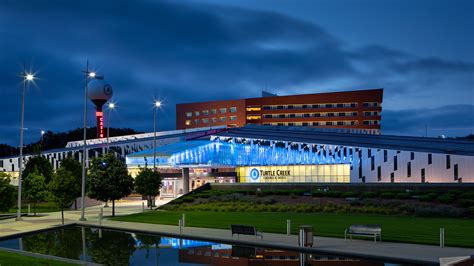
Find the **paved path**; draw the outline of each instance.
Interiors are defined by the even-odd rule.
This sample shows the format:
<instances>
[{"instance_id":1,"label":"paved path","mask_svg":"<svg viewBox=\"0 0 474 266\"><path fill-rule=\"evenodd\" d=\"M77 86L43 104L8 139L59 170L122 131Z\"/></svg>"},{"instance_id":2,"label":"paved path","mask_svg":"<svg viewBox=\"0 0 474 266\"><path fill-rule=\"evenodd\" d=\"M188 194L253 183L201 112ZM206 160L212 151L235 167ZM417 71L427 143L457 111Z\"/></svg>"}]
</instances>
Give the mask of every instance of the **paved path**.
<instances>
[{"instance_id":1,"label":"paved path","mask_svg":"<svg viewBox=\"0 0 474 266\"><path fill-rule=\"evenodd\" d=\"M422 262L439 263L439 258L444 257L450 257L474 255L474 249L449 247L441 248L436 246L426 245L385 242L379 242L375 243L369 240L346 240L338 238L318 237L314 237L314 248L305 249L305 251L320 253L327 253L337 255L348 255L377 258L385 258L389 257L398 261L405 261L405 260ZM187 238L207 239L218 242L222 242L230 244L237 244L258 245L275 248L286 249L299 249L296 235L287 236L282 234L264 233L264 238L261 240L251 236L241 236L238 241L236 237L232 238L229 230L189 227L183 228L180 235L178 226L152 224L123 222L106 220L101 224L107 228L114 228L124 230L136 230L152 232L156 234L172 235ZM95 225L97 224L89 221L83 224Z\"/></svg>"},{"instance_id":2,"label":"paved path","mask_svg":"<svg viewBox=\"0 0 474 266\"><path fill-rule=\"evenodd\" d=\"M385 257L390 257L396 260L407 260L439 263L439 257L450 257L474 255L474 249L448 247L443 249L436 246L386 242L374 243L369 240L346 240L337 238L315 237L314 241L315 245L313 249L307 249L306 251L321 253L341 254L376 258ZM229 230L184 227L181 236L185 238L205 239L232 244L256 244L267 247L286 249L298 249L296 235L288 236L280 234L264 233L264 240L258 240L250 236L243 236L238 240L231 237ZM61 225L61 212L55 212L36 217L23 217L24 221L17 222L13 219L0 220L0 237L54 227ZM106 227L124 230L137 230L161 234L179 236L179 230L178 226L113 221L103 220L102 225ZM141 201L129 201L116 203L116 215L126 215L143 211ZM86 215L87 221L81 224L97 226L100 206L86 208ZM79 223L80 211L69 211L65 213L66 224ZM111 208L104 208L104 217L111 216ZM158 206L168 201L159 201Z\"/></svg>"}]
</instances>

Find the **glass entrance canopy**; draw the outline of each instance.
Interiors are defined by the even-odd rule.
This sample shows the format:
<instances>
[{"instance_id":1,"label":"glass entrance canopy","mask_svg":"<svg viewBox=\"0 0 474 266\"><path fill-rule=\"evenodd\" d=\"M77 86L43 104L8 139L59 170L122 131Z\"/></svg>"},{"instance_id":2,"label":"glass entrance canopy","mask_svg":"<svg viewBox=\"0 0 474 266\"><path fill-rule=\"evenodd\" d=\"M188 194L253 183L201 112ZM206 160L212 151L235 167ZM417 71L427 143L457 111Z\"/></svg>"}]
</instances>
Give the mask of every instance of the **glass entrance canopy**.
<instances>
[{"instance_id":1,"label":"glass entrance canopy","mask_svg":"<svg viewBox=\"0 0 474 266\"><path fill-rule=\"evenodd\" d=\"M217 139L212 141L208 140L201 140L185 141L157 147L155 151L156 157L156 165L159 167L213 167L226 166L230 167L249 166L301 165L336 164L350 164L353 156L348 156L346 152L341 150L337 147L333 147L328 145L294 145L282 143L268 142L264 143L262 142L256 143L252 142L246 143L222 142ZM153 165L153 149L147 149L127 156L126 161L127 165L142 167L146 165Z\"/></svg>"}]
</instances>

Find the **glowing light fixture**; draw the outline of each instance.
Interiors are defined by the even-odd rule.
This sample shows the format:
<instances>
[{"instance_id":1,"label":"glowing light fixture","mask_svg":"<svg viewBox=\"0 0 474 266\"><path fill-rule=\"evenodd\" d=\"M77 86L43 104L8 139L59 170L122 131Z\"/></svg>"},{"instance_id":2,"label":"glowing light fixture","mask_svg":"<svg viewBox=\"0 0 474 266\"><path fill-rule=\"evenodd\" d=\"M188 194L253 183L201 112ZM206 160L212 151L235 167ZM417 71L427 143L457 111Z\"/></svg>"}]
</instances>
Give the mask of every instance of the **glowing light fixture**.
<instances>
[{"instance_id":1,"label":"glowing light fixture","mask_svg":"<svg viewBox=\"0 0 474 266\"><path fill-rule=\"evenodd\" d=\"M27 81L31 81L35 79L33 78L35 78L33 74L27 74L26 73L25 78Z\"/></svg>"}]
</instances>

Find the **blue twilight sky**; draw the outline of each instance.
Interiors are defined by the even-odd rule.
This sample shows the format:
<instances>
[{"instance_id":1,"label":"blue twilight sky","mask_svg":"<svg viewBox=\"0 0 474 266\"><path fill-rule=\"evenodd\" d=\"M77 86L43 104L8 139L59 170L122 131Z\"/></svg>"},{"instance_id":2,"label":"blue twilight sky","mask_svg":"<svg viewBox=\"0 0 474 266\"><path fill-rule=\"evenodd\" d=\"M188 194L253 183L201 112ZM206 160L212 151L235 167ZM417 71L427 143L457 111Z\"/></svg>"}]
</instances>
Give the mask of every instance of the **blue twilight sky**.
<instances>
[{"instance_id":1,"label":"blue twilight sky","mask_svg":"<svg viewBox=\"0 0 474 266\"><path fill-rule=\"evenodd\" d=\"M129 127L144 131L151 131L153 114L152 101L154 97L163 99L165 105L159 116L159 129L175 129L175 103L224 99L257 97L266 84L267 90L283 95L384 87L382 132L387 134L424 135L426 123L429 136L461 136L474 132L474 1L468 0L291 0L240 0L126 1L0 0L0 97L3 101L0 123L0 143L17 145L20 120L21 80L19 76L24 61L37 72L39 80L27 91L25 121L27 143L39 139L41 130L64 131L82 126L82 107L83 79L81 72L88 58L94 69L104 75L114 88L114 100L119 106L110 119L113 127ZM89 125L94 125L93 112L89 112Z\"/></svg>"}]
</instances>

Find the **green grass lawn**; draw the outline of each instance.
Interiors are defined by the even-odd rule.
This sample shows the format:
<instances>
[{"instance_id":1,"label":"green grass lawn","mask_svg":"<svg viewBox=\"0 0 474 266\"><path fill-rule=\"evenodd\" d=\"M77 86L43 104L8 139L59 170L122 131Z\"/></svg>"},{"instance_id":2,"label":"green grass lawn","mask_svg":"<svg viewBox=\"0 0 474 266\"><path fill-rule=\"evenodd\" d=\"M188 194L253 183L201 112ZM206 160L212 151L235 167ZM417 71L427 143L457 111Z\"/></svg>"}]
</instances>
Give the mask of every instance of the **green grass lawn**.
<instances>
[{"instance_id":1,"label":"green grass lawn","mask_svg":"<svg viewBox=\"0 0 474 266\"><path fill-rule=\"evenodd\" d=\"M36 266L56 266L77 265L75 264L70 264L68 263L51 260L33 257L21 255L20 254L4 251L0 251L0 265L3 266L17 266L21 265Z\"/></svg>"},{"instance_id":2,"label":"green grass lawn","mask_svg":"<svg viewBox=\"0 0 474 266\"><path fill-rule=\"evenodd\" d=\"M303 213L262 212L258 213L244 212L185 212L186 216L186 226L197 227L229 229L230 224L242 224L253 225L263 232L280 233L286 233L286 220L290 219L292 223L292 233L296 235L299 225L305 224L312 225L317 236L344 237L344 229L352 224L380 224L382 228L382 241L388 241L439 245L439 227L445 227L445 240L447 246L474 247L474 219L428 218L397 216L369 215L334 214L313 213L309 214ZM113 220L123 221L173 225L177 225L183 212L159 211L154 211L113 218Z\"/></svg>"}]
</instances>

